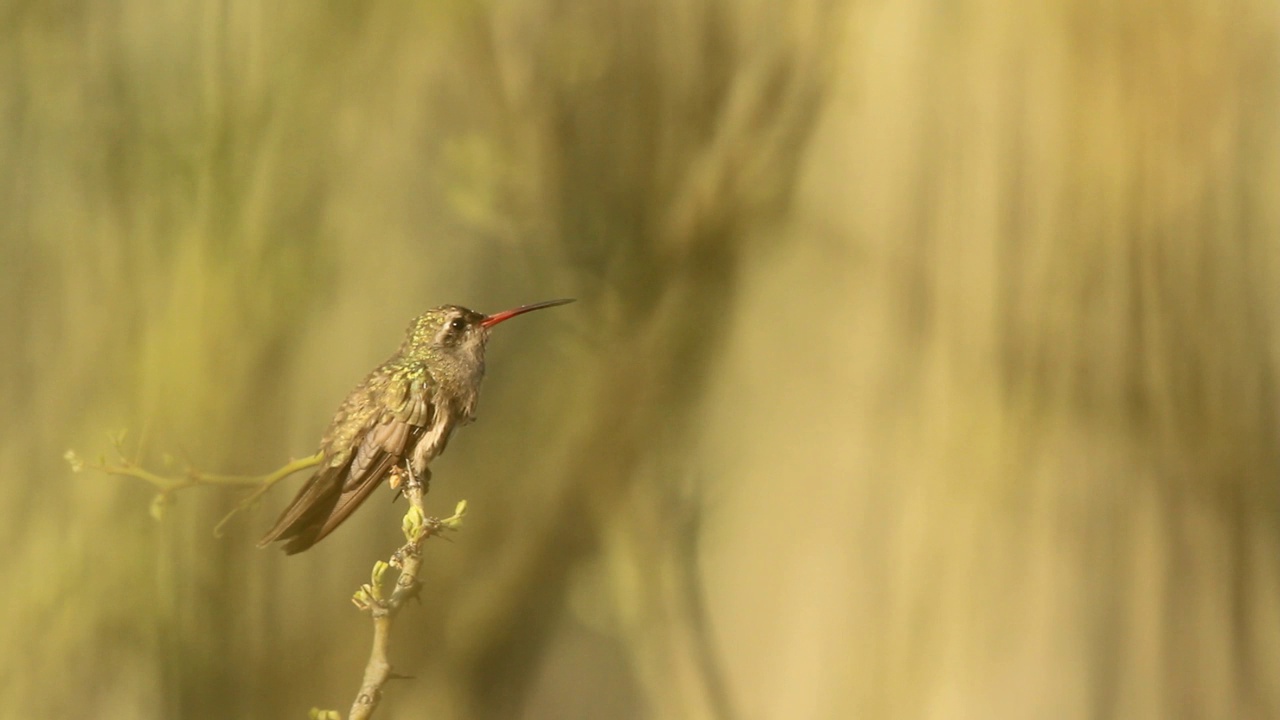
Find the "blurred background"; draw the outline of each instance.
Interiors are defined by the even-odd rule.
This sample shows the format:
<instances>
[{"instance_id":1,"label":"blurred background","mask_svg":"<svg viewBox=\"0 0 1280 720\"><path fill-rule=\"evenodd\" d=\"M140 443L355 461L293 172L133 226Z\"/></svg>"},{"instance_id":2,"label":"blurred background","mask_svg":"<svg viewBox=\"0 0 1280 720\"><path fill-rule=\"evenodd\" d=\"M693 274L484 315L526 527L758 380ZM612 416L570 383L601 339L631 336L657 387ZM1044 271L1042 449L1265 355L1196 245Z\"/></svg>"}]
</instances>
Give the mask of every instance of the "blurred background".
<instances>
[{"instance_id":1,"label":"blurred background","mask_svg":"<svg viewBox=\"0 0 1280 720\"><path fill-rule=\"evenodd\" d=\"M369 649L370 623L347 599L398 542L403 507L380 493L332 538L296 558L253 546L303 479L294 477L215 538L211 529L244 493L204 488L182 491L157 522L146 483L67 468L62 453L110 454L109 434L128 428L127 449L155 468L167 454L210 472L258 473L311 453L342 397L396 348L410 319L428 306L457 302L485 311L565 295L579 303L508 324L493 339L479 417L436 463L428 504L445 516L462 497L472 508L462 533L427 545L422 603L399 616L390 655L398 671L378 718L1280 718L1280 343L1280 7L1267 0L875 1L662 0L279 4L206 0L87 3L0 1L0 716L8 718L303 718L310 707L349 708Z\"/></svg>"}]
</instances>

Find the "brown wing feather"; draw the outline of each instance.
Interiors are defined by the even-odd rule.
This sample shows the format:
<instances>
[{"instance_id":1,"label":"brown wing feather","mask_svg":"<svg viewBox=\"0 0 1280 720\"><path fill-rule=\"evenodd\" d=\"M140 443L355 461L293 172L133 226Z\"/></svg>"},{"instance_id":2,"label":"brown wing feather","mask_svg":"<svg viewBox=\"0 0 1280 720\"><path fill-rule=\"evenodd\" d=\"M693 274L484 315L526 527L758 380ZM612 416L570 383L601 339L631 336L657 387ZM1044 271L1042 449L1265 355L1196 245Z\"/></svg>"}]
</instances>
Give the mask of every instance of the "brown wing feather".
<instances>
[{"instance_id":1,"label":"brown wing feather","mask_svg":"<svg viewBox=\"0 0 1280 720\"><path fill-rule=\"evenodd\" d=\"M341 485L341 477L346 473L348 466L335 466L322 469L314 473L298 492L274 525L259 541L258 546L262 548L275 541L293 538L304 532L309 527L323 521L338 498Z\"/></svg>"},{"instance_id":2,"label":"brown wing feather","mask_svg":"<svg viewBox=\"0 0 1280 720\"><path fill-rule=\"evenodd\" d=\"M302 543L297 539L285 545L285 553L292 554L302 551L324 538L346 520L382 482L391 469L403 461L403 452L397 453L383 452L370 470L359 482L353 482L350 478L342 487L333 504L312 536ZM416 427L407 437L408 441L407 447L411 447L413 442L422 435L423 428Z\"/></svg>"},{"instance_id":3,"label":"brown wing feather","mask_svg":"<svg viewBox=\"0 0 1280 720\"><path fill-rule=\"evenodd\" d=\"M370 423L363 432L359 446L347 462L317 471L298 493L272 529L260 540L259 547L281 540L288 540L284 548L287 554L294 554L307 549L333 531L378 487L388 474L406 455L421 437L434 412L428 393L427 383L418 380L394 382L387 388L385 410L372 415Z\"/></svg>"}]
</instances>

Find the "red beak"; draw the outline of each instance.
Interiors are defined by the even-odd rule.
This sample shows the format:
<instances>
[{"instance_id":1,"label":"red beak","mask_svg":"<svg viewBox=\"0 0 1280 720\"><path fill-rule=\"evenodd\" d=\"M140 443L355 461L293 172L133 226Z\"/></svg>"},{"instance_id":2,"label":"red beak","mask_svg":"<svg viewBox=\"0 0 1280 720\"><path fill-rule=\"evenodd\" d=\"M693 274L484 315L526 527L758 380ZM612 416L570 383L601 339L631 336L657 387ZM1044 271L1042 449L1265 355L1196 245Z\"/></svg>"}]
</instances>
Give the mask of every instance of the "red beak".
<instances>
[{"instance_id":1,"label":"red beak","mask_svg":"<svg viewBox=\"0 0 1280 720\"><path fill-rule=\"evenodd\" d=\"M489 328L513 317L536 310L562 305L573 302L573 299L559 299L554 300L525 305L512 309L492 314L484 318L480 323L482 327Z\"/></svg>"}]
</instances>

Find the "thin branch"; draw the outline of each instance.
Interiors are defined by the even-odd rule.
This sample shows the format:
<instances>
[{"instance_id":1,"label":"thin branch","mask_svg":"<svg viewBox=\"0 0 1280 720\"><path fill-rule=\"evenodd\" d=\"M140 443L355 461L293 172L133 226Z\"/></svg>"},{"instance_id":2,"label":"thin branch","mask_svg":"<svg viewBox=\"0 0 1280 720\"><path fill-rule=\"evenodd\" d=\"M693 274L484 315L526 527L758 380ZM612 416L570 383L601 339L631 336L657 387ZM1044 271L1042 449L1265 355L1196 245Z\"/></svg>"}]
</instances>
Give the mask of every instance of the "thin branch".
<instances>
[{"instance_id":1,"label":"thin branch","mask_svg":"<svg viewBox=\"0 0 1280 720\"><path fill-rule=\"evenodd\" d=\"M152 504L152 514L158 518L173 493L183 489L202 486L221 487L252 487L256 489L237 504L214 528L214 534L220 537L224 526L233 516L251 506L278 482L291 475L319 464L324 456L320 453L298 459L292 459L283 466L266 474L246 476L206 473L191 467L177 475L164 475L145 468L125 453L123 443L125 436L123 432L110 437L117 456L116 462L109 464L103 456L97 463L86 463L72 450L68 450L64 457L76 473L88 468L110 475L133 477L156 487L157 494ZM173 459L166 457L166 465Z\"/></svg>"},{"instance_id":2,"label":"thin branch","mask_svg":"<svg viewBox=\"0 0 1280 720\"><path fill-rule=\"evenodd\" d=\"M401 522L407 542L395 551L387 562L378 561L374 566L370 583L362 586L353 596L353 603L361 609L369 611L373 619L374 631L371 653L365 669L362 684L350 711L348 720L366 720L372 716L380 701L384 686L394 676L388 656L388 648L393 621L408 600L418 596L420 589L418 574L421 566L422 546L428 538L459 527L466 512L466 500L459 502L452 517L442 519L425 516L424 505L425 487L416 479L410 479L402 489L411 506ZM390 597L384 597L382 586L384 573L393 567L399 572Z\"/></svg>"}]
</instances>

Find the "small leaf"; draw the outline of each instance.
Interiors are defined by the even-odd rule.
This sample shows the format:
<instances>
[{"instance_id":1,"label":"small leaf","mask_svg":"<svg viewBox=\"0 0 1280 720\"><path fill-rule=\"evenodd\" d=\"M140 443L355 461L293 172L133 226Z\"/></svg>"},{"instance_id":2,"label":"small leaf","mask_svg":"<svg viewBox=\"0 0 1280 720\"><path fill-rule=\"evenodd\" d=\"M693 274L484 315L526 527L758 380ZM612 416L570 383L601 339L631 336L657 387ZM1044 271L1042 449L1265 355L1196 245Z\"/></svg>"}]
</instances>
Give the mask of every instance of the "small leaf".
<instances>
[{"instance_id":1,"label":"small leaf","mask_svg":"<svg viewBox=\"0 0 1280 720\"><path fill-rule=\"evenodd\" d=\"M467 500L460 500L456 506L454 515L439 522L441 526L450 530L457 530L462 526L464 517L465 517L467 508Z\"/></svg>"},{"instance_id":2,"label":"small leaf","mask_svg":"<svg viewBox=\"0 0 1280 720\"><path fill-rule=\"evenodd\" d=\"M422 512L417 506L411 506L405 515L402 521L402 530L407 540L412 541L417 540L420 535L424 521L424 517Z\"/></svg>"},{"instance_id":3,"label":"small leaf","mask_svg":"<svg viewBox=\"0 0 1280 720\"><path fill-rule=\"evenodd\" d=\"M161 521L166 511L167 507L170 503L170 499L167 493L159 493L153 497L149 507L149 512L152 518L157 521Z\"/></svg>"},{"instance_id":4,"label":"small leaf","mask_svg":"<svg viewBox=\"0 0 1280 720\"><path fill-rule=\"evenodd\" d=\"M375 562L372 573L372 585L375 587L380 587L383 581L384 575L390 566L385 562L380 560Z\"/></svg>"},{"instance_id":5,"label":"small leaf","mask_svg":"<svg viewBox=\"0 0 1280 720\"><path fill-rule=\"evenodd\" d=\"M63 457L68 462L73 473L78 473L84 470L84 463L83 461L74 450L67 450Z\"/></svg>"}]
</instances>

